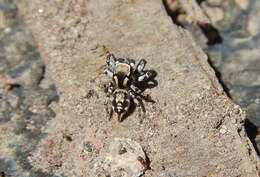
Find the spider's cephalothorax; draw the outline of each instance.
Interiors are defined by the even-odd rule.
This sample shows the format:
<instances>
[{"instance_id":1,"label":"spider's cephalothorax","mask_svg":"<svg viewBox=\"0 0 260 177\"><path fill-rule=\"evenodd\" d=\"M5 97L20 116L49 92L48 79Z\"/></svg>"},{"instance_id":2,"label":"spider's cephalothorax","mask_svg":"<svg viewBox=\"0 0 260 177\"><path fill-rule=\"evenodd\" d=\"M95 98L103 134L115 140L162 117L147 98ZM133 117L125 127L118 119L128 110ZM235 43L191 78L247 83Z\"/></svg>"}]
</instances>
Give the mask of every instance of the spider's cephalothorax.
<instances>
[{"instance_id":1,"label":"spider's cephalothorax","mask_svg":"<svg viewBox=\"0 0 260 177\"><path fill-rule=\"evenodd\" d=\"M116 59L112 54L108 53L107 57L107 64L108 66L105 70L105 74L111 78L112 78L113 82L109 83L108 88L107 86L106 91L109 97L112 96L112 108L110 111L110 118L114 110L118 115L118 121L122 121L126 116L133 101L136 104L142 104L141 99L145 98L141 94L142 91L136 86L141 82L147 81L147 80L152 74L148 71L143 71L146 61L142 58L135 68L134 67L136 63L132 60L120 58Z\"/></svg>"}]
</instances>

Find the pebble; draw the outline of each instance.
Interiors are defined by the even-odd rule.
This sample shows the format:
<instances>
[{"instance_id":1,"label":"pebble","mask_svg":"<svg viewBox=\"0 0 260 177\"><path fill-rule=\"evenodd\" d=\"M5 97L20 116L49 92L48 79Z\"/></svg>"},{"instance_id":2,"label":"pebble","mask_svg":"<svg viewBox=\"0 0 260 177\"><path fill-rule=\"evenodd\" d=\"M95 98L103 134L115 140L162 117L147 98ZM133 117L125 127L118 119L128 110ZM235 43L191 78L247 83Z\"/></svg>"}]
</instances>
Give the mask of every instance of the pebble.
<instances>
[{"instance_id":1,"label":"pebble","mask_svg":"<svg viewBox=\"0 0 260 177\"><path fill-rule=\"evenodd\" d=\"M220 133L223 134L225 134L227 132L227 128L224 124L220 130Z\"/></svg>"},{"instance_id":2,"label":"pebble","mask_svg":"<svg viewBox=\"0 0 260 177\"><path fill-rule=\"evenodd\" d=\"M45 11L41 8L39 8L38 11L39 13L43 13Z\"/></svg>"},{"instance_id":3,"label":"pebble","mask_svg":"<svg viewBox=\"0 0 260 177\"><path fill-rule=\"evenodd\" d=\"M119 171L124 172L126 176L138 176L142 175L147 168L147 164L145 155L141 146L139 143L127 138L115 138L110 144L109 148L109 152L107 154L105 158L105 162L104 169L112 174L110 175L113 176L117 173L115 172ZM123 175L122 173L119 175ZM121 170L124 169L123 171Z\"/></svg>"}]
</instances>

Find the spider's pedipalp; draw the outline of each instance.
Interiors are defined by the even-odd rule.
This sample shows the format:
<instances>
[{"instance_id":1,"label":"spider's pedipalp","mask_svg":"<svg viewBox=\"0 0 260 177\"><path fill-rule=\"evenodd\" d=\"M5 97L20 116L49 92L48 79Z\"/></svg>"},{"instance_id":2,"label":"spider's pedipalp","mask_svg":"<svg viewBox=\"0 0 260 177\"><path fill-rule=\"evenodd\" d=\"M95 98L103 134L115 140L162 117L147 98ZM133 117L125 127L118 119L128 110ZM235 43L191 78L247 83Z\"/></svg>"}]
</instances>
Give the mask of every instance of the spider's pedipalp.
<instances>
[{"instance_id":1,"label":"spider's pedipalp","mask_svg":"<svg viewBox=\"0 0 260 177\"><path fill-rule=\"evenodd\" d=\"M104 72L108 77L113 78L114 75L113 72L109 69L108 68L104 70Z\"/></svg>"},{"instance_id":2,"label":"spider's pedipalp","mask_svg":"<svg viewBox=\"0 0 260 177\"><path fill-rule=\"evenodd\" d=\"M114 87L113 83L109 82L110 83L107 83L103 85L103 89L107 96L108 97L109 97L113 94L114 88Z\"/></svg>"}]
</instances>

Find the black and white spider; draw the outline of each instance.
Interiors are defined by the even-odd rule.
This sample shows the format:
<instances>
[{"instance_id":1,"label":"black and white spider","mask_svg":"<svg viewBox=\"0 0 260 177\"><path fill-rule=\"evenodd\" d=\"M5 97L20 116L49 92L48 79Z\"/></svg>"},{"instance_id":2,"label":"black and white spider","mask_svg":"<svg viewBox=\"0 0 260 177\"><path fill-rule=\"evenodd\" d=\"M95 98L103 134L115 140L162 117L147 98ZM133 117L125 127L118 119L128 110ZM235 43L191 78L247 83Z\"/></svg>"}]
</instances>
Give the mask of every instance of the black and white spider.
<instances>
[{"instance_id":1,"label":"black and white spider","mask_svg":"<svg viewBox=\"0 0 260 177\"><path fill-rule=\"evenodd\" d=\"M108 66L104 72L108 77L112 78L113 82L111 82L106 86L106 90L107 96L111 98L110 101L113 104L110 106L110 110L107 106L107 110L109 114L109 121L112 116L114 110L118 116L118 121L121 122L127 115L133 102L136 105L141 105L144 112L145 110L141 99L148 100L148 97L141 94L143 90L140 87L141 83L145 83L147 81L152 77L153 73L150 71L144 71L144 68L147 62L143 59L140 60L136 67L134 60L125 59L121 58L115 58L113 54L108 53L106 57Z\"/></svg>"}]
</instances>

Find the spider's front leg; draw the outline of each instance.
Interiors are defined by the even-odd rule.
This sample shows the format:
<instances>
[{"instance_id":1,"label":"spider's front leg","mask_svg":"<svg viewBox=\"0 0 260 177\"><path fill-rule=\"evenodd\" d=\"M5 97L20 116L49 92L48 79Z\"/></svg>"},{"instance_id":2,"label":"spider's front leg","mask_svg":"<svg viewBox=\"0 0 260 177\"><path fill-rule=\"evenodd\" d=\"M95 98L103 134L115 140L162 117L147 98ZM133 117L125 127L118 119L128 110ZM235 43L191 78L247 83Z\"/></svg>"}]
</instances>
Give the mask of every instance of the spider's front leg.
<instances>
[{"instance_id":1,"label":"spider's front leg","mask_svg":"<svg viewBox=\"0 0 260 177\"><path fill-rule=\"evenodd\" d=\"M112 82L108 82L110 83L104 85L104 89L105 93L107 93L108 96L111 96L114 90L114 84ZM104 70L104 72L108 77L113 78L114 74L109 68L108 68Z\"/></svg>"},{"instance_id":2,"label":"spider's front leg","mask_svg":"<svg viewBox=\"0 0 260 177\"><path fill-rule=\"evenodd\" d=\"M137 77L137 81L140 82L148 80L152 75L152 73L148 71L145 72L139 76Z\"/></svg>"},{"instance_id":3,"label":"spider's front leg","mask_svg":"<svg viewBox=\"0 0 260 177\"><path fill-rule=\"evenodd\" d=\"M131 67L133 69L134 69L135 63L136 62L132 59L126 58L126 59Z\"/></svg>"},{"instance_id":4,"label":"spider's front leg","mask_svg":"<svg viewBox=\"0 0 260 177\"><path fill-rule=\"evenodd\" d=\"M114 84L112 82L108 82L110 83L104 84L104 91L106 94L106 96L104 102L106 112L108 120L111 120L113 113L112 101L112 97L111 97L114 91Z\"/></svg>"},{"instance_id":5,"label":"spider's front leg","mask_svg":"<svg viewBox=\"0 0 260 177\"><path fill-rule=\"evenodd\" d=\"M115 67L116 59L113 54L109 54L106 58L107 58L107 64L112 71L115 71Z\"/></svg>"},{"instance_id":6,"label":"spider's front leg","mask_svg":"<svg viewBox=\"0 0 260 177\"><path fill-rule=\"evenodd\" d=\"M145 61L147 60L141 59L137 65L135 70L140 73L141 72L142 72L147 62Z\"/></svg>"},{"instance_id":7,"label":"spider's front leg","mask_svg":"<svg viewBox=\"0 0 260 177\"><path fill-rule=\"evenodd\" d=\"M136 67L135 71L137 75L137 81L140 82L148 80L152 75L152 73L148 71L143 71L144 68L147 62L145 61L147 60L141 59Z\"/></svg>"}]
</instances>

